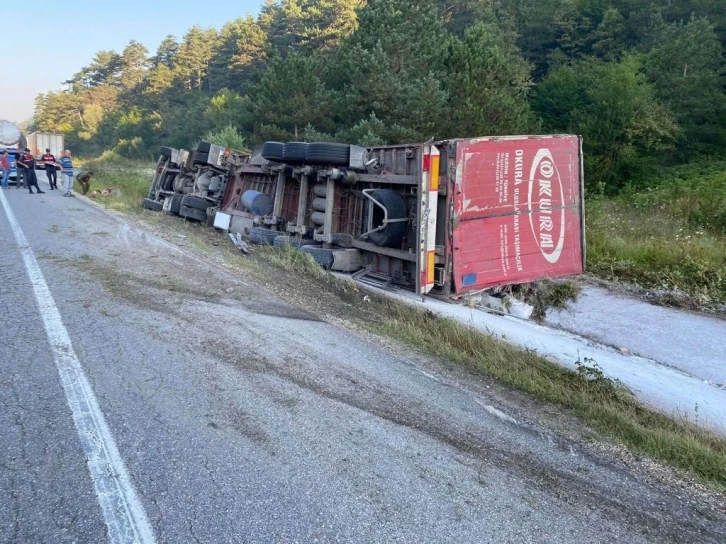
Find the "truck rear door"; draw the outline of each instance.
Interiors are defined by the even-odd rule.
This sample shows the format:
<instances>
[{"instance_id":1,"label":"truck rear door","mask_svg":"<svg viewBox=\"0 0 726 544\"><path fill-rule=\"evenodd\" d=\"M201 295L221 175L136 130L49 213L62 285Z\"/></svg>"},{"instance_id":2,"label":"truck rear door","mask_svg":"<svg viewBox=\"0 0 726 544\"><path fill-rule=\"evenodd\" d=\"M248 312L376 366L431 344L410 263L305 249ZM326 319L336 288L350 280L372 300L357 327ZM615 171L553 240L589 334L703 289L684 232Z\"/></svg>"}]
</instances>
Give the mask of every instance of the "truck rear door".
<instances>
[{"instance_id":1,"label":"truck rear door","mask_svg":"<svg viewBox=\"0 0 726 544\"><path fill-rule=\"evenodd\" d=\"M473 292L499 285L529 282L545 278L556 278L582 273L584 266L584 221L581 139L576 136L559 136L506 137L463 140L457 142L453 203L454 210L452 223L454 288L457 295Z\"/></svg>"}]
</instances>

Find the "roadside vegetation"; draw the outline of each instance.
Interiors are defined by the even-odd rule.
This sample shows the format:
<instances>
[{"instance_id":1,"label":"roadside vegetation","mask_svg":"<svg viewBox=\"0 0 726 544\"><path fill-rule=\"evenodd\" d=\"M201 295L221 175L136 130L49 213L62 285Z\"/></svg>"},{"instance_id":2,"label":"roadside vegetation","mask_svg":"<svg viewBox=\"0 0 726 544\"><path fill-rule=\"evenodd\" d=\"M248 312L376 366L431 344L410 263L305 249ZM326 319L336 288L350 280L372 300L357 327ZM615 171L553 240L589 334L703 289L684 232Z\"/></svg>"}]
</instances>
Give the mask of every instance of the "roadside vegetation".
<instances>
[{"instance_id":1,"label":"roadside vegetation","mask_svg":"<svg viewBox=\"0 0 726 544\"><path fill-rule=\"evenodd\" d=\"M694 164L668 168L642 182L638 190L628 186L618 197L588 199L586 212L588 249L587 262L590 272L605 279L625 281L647 290L651 300L661 303L694 308L709 308L723 311L726 307L726 161L702 161Z\"/></svg>"},{"instance_id":2,"label":"roadside vegetation","mask_svg":"<svg viewBox=\"0 0 726 544\"><path fill-rule=\"evenodd\" d=\"M89 194L85 195L111 209L130 213L139 211L143 198L147 196L155 163L147 161L128 159L112 154L105 154L98 159L83 161L80 168L84 171L92 171L95 175L91 178ZM79 193L82 187L75 181L75 191Z\"/></svg>"}]
</instances>

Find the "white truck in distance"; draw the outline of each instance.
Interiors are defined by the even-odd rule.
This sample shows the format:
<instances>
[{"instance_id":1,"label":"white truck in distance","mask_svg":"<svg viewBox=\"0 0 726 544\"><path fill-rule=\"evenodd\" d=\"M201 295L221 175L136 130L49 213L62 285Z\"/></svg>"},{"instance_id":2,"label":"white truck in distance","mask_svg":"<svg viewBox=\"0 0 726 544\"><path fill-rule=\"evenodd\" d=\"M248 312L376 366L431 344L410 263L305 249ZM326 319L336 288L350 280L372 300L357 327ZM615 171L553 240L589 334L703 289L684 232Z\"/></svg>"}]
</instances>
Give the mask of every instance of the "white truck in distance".
<instances>
[{"instance_id":1,"label":"white truck in distance","mask_svg":"<svg viewBox=\"0 0 726 544\"><path fill-rule=\"evenodd\" d=\"M42 155L46 152L46 149L50 149L50 153L58 159L63 156L64 150L64 138L63 134L42 132L33 132L27 136L27 146L35 158L36 168L43 168L44 166L42 159Z\"/></svg>"}]
</instances>

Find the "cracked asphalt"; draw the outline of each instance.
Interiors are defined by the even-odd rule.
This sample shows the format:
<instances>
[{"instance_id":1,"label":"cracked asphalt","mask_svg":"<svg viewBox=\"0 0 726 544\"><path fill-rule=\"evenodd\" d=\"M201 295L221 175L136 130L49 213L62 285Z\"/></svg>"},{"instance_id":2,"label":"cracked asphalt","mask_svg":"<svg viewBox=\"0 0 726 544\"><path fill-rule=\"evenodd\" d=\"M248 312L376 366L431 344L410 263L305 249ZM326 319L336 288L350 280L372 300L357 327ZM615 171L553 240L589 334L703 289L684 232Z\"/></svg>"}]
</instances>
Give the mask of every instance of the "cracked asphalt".
<instances>
[{"instance_id":1,"label":"cracked asphalt","mask_svg":"<svg viewBox=\"0 0 726 544\"><path fill-rule=\"evenodd\" d=\"M159 542L519 543L524 542L726 542L726 515L703 504L688 489L672 487L618 460L510 414L484 388L467 385L465 372L450 375L422 363L421 358L356 334L263 291L248 281L77 199L62 198L56 191L32 196L14 188L4 192L39 262L83 368L89 378ZM0 542L104 542L107 530L22 261L4 212L0 211L0 430Z\"/></svg>"}]
</instances>

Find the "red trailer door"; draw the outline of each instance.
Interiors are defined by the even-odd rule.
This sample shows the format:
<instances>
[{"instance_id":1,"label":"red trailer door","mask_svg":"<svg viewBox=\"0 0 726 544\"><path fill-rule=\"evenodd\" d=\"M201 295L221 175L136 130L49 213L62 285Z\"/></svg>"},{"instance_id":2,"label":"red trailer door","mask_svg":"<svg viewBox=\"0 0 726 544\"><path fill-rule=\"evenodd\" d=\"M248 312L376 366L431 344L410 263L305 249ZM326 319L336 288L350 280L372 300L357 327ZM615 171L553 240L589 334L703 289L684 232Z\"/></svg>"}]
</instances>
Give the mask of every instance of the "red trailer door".
<instances>
[{"instance_id":1,"label":"red trailer door","mask_svg":"<svg viewBox=\"0 0 726 544\"><path fill-rule=\"evenodd\" d=\"M453 251L454 284L457 295L499 285L574 275L583 272L584 249L581 139L576 136L535 136L462 140L457 143L457 165L454 192Z\"/></svg>"}]
</instances>

